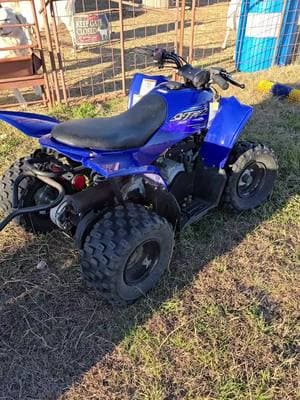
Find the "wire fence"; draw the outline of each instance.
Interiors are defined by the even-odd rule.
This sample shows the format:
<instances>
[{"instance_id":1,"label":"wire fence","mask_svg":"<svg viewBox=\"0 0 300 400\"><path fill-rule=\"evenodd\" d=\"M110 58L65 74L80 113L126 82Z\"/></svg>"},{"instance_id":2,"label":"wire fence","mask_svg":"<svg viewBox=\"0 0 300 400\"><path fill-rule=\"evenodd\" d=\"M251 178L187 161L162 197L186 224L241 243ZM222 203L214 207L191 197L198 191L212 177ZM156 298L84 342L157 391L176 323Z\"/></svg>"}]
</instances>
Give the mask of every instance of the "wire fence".
<instances>
[{"instance_id":1,"label":"wire fence","mask_svg":"<svg viewBox=\"0 0 300 400\"><path fill-rule=\"evenodd\" d=\"M153 48L158 47L174 50L198 66L222 66L232 71L252 72L278 65L284 65L300 62L300 30L299 22L300 0L114 0L53 0L53 10L57 24L57 34L58 40L56 51L62 60L68 98L115 96L118 92L125 94L129 87L129 82L135 72L151 73L158 72L152 60L136 52L139 47ZM166 74L172 74L170 69Z\"/></svg>"},{"instance_id":2,"label":"wire fence","mask_svg":"<svg viewBox=\"0 0 300 400\"><path fill-rule=\"evenodd\" d=\"M154 68L152 60L134 51L140 47L164 47L173 51L177 27L177 16L179 7L172 5L167 8L148 8L143 4L132 2L98 1L82 0L79 7L76 3L76 12L85 18L84 13L91 12L95 15L108 21L107 32L104 39L97 43L81 44L73 46L70 39L61 40L61 44L67 87L70 97L93 96L101 94L107 95L113 92L125 92L128 87L128 82L134 73L140 71L153 72Z\"/></svg>"}]
</instances>

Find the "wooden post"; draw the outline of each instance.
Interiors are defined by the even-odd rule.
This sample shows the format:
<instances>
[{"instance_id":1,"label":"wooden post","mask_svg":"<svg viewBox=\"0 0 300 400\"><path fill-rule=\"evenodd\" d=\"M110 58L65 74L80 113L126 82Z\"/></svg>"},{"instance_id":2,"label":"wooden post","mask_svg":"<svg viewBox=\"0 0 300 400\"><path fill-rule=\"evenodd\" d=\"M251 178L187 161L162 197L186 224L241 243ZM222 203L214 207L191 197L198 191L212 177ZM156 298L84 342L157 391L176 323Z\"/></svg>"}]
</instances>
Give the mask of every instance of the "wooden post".
<instances>
[{"instance_id":1,"label":"wooden post","mask_svg":"<svg viewBox=\"0 0 300 400\"><path fill-rule=\"evenodd\" d=\"M46 39L49 53L51 68L51 73L53 78L54 88L55 86L56 101L60 102L61 98L60 97L60 92L58 80L55 60L50 31L45 0L42 0L42 9L38 11L43 14L43 16L45 28Z\"/></svg>"},{"instance_id":2,"label":"wooden post","mask_svg":"<svg viewBox=\"0 0 300 400\"><path fill-rule=\"evenodd\" d=\"M178 53L179 49L178 45L179 39L178 41L179 21L179 0L176 0L176 13L175 30L174 47L175 54L176 53Z\"/></svg>"},{"instance_id":3,"label":"wooden post","mask_svg":"<svg viewBox=\"0 0 300 400\"><path fill-rule=\"evenodd\" d=\"M35 7L34 0L31 0L30 2L33 16L34 20L34 28L41 59L42 63L43 75L45 83L45 94L48 101L51 106L53 105L53 100L50 89L48 75L44 54L42 43L39 26L37 15Z\"/></svg>"},{"instance_id":4,"label":"wooden post","mask_svg":"<svg viewBox=\"0 0 300 400\"><path fill-rule=\"evenodd\" d=\"M185 17L185 0L182 0L181 7L181 14L180 31L179 49L179 54L182 58L183 56L183 43L184 39Z\"/></svg>"},{"instance_id":5,"label":"wooden post","mask_svg":"<svg viewBox=\"0 0 300 400\"><path fill-rule=\"evenodd\" d=\"M196 0L192 0L192 6L191 25L191 37L189 51L189 56L188 60L190 64L191 63L193 62L194 46L195 25L195 18L196 4Z\"/></svg>"},{"instance_id":6,"label":"wooden post","mask_svg":"<svg viewBox=\"0 0 300 400\"><path fill-rule=\"evenodd\" d=\"M50 0L49 4L50 8L50 12L52 23L53 33L56 50L56 56L58 61L59 69L59 73L61 80L64 102L67 103L67 95L65 79L64 72L63 64L60 45L58 37L57 25L53 6L53 2L54 1Z\"/></svg>"},{"instance_id":7,"label":"wooden post","mask_svg":"<svg viewBox=\"0 0 300 400\"><path fill-rule=\"evenodd\" d=\"M122 0L119 0L119 16L120 36L120 40L121 54L121 58L122 78L122 92L125 96L126 94L126 85L125 66L125 56L124 37L124 30L123 15Z\"/></svg>"}]
</instances>

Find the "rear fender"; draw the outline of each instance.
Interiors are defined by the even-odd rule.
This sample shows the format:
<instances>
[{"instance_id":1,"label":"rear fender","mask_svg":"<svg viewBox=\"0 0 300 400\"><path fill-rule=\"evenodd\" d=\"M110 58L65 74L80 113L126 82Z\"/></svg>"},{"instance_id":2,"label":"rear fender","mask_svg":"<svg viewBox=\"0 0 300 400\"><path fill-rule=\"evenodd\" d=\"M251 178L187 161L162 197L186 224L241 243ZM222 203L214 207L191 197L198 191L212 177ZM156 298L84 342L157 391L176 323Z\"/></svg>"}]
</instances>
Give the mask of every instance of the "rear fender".
<instances>
[{"instance_id":1,"label":"rear fender","mask_svg":"<svg viewBox=\"0 0 300 400\"><path fill-rule=\"evenodd\" d=\"M136 166L129 166L122 168L119 163L112 164L108 165L103 163L96 158L94 159L87 159L82 162L85 166L93 170L108 179L112 179L118 177L139 176L137 175L144 176L145 179L150 181L154 186L158 187L162 186L165 190L168 187L166 182L161 175L160 170L156 167L152 165Z\"/></svg>"},{"instance_id":2,"label":"rear fender","mask_svg":"<svg viewBox=\"0 0 300 400\"><path fill-rule=\"evenodd\" d=\"M55 125L59 124L59 121L53 118L48 116L25 112L5 111L0 110L0 119L24 133L26 135L35 138L39 138L44 135L51 132Z\"/></svg>"},{"instance_id":3,"label":"rear fender","mask_svg":"<svg viewBox=\"0 0 300 400\"><path fill-rule=\"evenodd\" d=\"M238 139L243 129L251 116L253 112L252 107L242 104L234 97L221 99L219 109L206 135L200 151L200 156L202 159L204 166L209 167L213 167L224 168L226 164L231 151Z\"/></svg>"},{"instance_id":4,"label":"rear fender","mask_svg":"<svg viewBox=\"0 0 300 400\"><path fill-rule=\"evenodd\" d=\"M152 181L154 185L158 186L161 185L165 188L167 188L167 184L161 175L160 171L155 165L140 165L135 158L136 151L103 151L72 147L58 142L48 134L43 136L39 141L41 146L58 152L75 161L79 162L88 168L94 171L107 179L136 175L144 175L146 179Z\"/></svg>"}]
</instances>

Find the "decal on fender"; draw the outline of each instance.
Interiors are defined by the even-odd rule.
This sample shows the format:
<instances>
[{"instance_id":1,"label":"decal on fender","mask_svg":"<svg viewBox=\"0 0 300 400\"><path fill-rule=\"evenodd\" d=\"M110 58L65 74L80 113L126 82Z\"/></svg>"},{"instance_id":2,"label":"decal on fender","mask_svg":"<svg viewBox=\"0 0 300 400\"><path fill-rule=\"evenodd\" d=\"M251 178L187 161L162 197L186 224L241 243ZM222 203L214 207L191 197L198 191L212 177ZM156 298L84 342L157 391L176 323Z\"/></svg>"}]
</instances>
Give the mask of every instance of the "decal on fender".
<instances>
[{"instance_id":1,"label":"decal on fender","mask_svg":"<svg viewBox=\"0 0 300 400\"><path fill-rule=\"evenodd\" d=\"M173 117L172 117L170 121L185 121L191 119L196 119L207 113L208 109L206 106L200 109L196 110L188 111L184 111L177 114Z\"/></svg>"}]
</instances>

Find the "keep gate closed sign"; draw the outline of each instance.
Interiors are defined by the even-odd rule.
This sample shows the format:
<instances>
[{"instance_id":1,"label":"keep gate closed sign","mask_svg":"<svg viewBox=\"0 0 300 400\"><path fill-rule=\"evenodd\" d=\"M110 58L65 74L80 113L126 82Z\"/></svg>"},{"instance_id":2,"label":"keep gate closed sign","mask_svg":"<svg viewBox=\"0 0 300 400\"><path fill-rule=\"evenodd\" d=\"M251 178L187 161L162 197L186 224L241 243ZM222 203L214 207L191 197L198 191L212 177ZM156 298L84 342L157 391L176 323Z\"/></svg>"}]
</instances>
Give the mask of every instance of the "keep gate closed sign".
<instances>
[{"instance_id":1,"label":"keep gate closed sign","mask_svg":"<svg viewBox=\"0 0 300 400\"><path fill-rule=\"evenodd\" d=\"M98 44L102 42L110 40L109 22L107 16L97 11L97 12L82 13L74 15L74 25L75 37L76 45L81 46Z\"/></svg>"}]
</instances>

